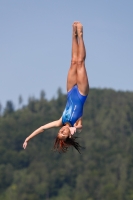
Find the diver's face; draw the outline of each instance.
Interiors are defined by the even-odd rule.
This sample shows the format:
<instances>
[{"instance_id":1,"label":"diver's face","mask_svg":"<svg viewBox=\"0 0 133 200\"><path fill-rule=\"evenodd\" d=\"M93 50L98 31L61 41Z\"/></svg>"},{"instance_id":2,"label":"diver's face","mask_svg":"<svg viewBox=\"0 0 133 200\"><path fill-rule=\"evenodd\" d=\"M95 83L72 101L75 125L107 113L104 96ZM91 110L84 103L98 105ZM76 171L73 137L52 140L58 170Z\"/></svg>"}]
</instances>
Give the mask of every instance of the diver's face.
<instances>
[{"instance_id":1,"label":"diver's face","mask_svg":"<svg viewBox=\"0 0 133 200\"><path fill-rule=\"evenodd\" d=\"M61 139L65 140L70 134L70 129L67 127L63 127L59 130L58 134L58 138Z\"/></svg>"}]
</instances>

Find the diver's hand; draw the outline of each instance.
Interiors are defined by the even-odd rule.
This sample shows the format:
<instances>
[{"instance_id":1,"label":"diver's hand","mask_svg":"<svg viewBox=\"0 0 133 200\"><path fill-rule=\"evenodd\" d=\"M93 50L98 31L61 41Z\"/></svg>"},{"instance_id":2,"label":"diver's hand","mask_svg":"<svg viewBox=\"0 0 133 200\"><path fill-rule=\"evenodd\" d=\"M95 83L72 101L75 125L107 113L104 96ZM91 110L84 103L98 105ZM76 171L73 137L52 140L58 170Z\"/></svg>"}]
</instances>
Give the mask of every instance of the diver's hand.
<instances>
[{"instance_id":1,"label":"diver's hand","mask_svg":"<svg viewBox=\"0 0 133 200\"><path fill-rule=\"evenodd\" d=\"M25 140L23 144L23 148L26 149L26 148L28 144L29 143Z\"/></svg>"},{"instance_id":2,"label":"diver's hand","mask_svg":"<svg viewBox=\"0 0 133 200\"><path fill-rule=\"evenodd\" d=\"M75 132L76 134L76 127L70 127L69 129L70 129L71 134L72 136Z\"/></svg>"}]
</instances>

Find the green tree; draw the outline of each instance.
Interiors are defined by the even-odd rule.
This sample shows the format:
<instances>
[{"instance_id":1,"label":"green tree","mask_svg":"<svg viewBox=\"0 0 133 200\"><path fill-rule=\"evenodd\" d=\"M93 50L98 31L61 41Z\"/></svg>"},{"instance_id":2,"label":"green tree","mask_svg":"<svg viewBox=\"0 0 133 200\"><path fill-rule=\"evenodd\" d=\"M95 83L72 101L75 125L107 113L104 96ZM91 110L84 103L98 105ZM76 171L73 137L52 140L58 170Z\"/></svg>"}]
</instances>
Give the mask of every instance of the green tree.
<instances>
[{"instance_id":1,"label":"green tree","mask_svg":"<svg viewBox=\"0 0 133 200\"><path fill-rule=\"evenodd\" d=\"M18 100L19 106L21 106L23 102L23 99L21 95L19 95Z\"/></svg>"},{"instance_id":2,"label":"green tree","mask_svg":"<svg viewBox=\"0 0 133 200\"><path fill-rule=\"evenodd\" d=\"M6 105L4 112L4 115L10 114L14 112L14 106L12 102L13 101L8 101L7 100Z\"/></svg>"}]
</instances>

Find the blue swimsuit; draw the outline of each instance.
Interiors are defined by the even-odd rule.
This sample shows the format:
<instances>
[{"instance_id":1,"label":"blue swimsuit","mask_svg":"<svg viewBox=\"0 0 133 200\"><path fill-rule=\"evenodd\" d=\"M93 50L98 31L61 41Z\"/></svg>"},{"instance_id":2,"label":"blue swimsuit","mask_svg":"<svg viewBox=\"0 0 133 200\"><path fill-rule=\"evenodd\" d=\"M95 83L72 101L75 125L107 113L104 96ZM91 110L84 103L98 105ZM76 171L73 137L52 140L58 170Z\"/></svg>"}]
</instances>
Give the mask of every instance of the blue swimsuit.
<instances>
[{"instance_id":1,"label":"blue swimsuit","mask_svg":"<svg viewBox=\"0 0 133 200\"><path fill-rule=\"evenodd\" d=\"M62 121L63 125L68 122L69 124L70 122L71 126L74 126L75 122L81 117L82 117L83 112L83 108L85 101L87 97L88 96L84 96L80 94L78 88L76 84L67 94L67 101L65 109L62 115Z\"/></svg>"}]
</instances>

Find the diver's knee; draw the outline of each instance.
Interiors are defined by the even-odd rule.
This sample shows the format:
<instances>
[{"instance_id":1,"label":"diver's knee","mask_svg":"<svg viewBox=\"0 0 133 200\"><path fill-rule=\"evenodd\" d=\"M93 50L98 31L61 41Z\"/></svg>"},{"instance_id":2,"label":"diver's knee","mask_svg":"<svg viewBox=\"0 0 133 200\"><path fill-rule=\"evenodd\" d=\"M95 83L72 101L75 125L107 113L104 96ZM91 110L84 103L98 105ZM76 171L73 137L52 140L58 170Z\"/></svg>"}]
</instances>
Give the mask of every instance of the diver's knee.
<instances>
[{"instance_id":1,"label":"diver's knee","mask_svg":"<svg viewBox=\"0 0 133 200\"><path fill-rule=\"evenodd\" d=\"M86 56L78 56L77 63L79 64L83 64L81 63L85 62L85 60Z\"/></svg>"},{"instance_id":2,"label":"diver's knee","mask_svg":"<svg viewBox=\"0 0 133 200\"><path fill-rule=\"evenodd\" d=\"M77 64L77 60L78 62L77 58L72 58L71 63L72 64Z\"/></svg>"},{"instance_id":3,"label":"diver's knee","mask_svg":"<svg viewBox=\"0 0 133 200\"><path fill-rule=\"evenodd\" d=\"M80 59L81 60L77 60L77 64L79 67L83 67L82 66L84 62L84 60Z\"/></svg>"}]
</instances>

